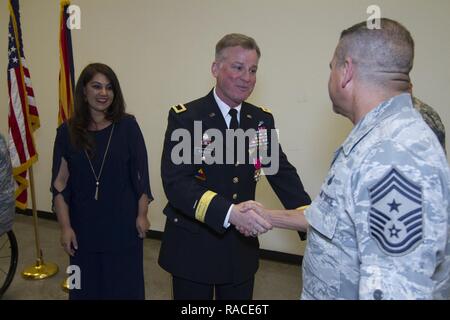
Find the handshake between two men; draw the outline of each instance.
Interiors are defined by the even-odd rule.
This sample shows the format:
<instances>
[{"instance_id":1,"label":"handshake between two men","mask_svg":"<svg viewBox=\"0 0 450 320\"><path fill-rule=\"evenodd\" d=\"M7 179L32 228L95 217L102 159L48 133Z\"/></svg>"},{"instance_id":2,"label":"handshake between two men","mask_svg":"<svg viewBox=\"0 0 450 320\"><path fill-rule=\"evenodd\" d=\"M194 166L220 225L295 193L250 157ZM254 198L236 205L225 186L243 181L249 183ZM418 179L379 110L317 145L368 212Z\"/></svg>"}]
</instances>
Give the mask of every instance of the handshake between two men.
<instances>
[{"instance_id":1,"label":"handshake between two men","mask_svg":"<svg viewBox=\"0 0 450 320\"><path fill-rule=\"evenodd\" d=\"M308 224L304 215L304 208L297 210L270 210L264 207L258 202L251 200L234 205L230 214L229 222L234 225L237 230L247 237L251 236L255 237L268 231L275 227L289 229L306 232Z\"/></svg>"}]
</instances>

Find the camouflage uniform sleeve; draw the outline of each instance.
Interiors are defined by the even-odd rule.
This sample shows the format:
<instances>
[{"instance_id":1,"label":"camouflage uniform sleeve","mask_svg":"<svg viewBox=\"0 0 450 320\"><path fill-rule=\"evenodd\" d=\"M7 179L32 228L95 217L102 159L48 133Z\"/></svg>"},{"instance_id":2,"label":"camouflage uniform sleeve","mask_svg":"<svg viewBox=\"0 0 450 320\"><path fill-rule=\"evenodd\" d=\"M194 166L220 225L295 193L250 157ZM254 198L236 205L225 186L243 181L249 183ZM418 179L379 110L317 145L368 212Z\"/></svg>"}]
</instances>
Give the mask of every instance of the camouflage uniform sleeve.
<instances>
[{"instance_id":1,"label":"camouflage uniform sleeve","mask_svg":"<svg viewBox=\"0 0 450 320\"><path fill-rule=\"evenodd\" d=\"M446 151L445 132L445 128L438 113L430 106L426 104L414 96L412 100L414 106L416 110L418 110L426 124L427 124L434 133L438 139L445 153Z\"/></svg>"},{"instance_id":2,"label":"camouflage uniform sleeve","mask_svg":"<svg viewBox=\"0 0 450 320\"><path fill-rule=\"evenodd\" d=\"M443 163L442 154L432 151L430 146L414 147L419 152L413 152L403 145L390 141L386 141L373 148L352 176L351 183L353 207L351 215L355 223L360 261L359 299L424 299L445 298L449 293L449 245L448 241L449 189L449 176L448 165Z\"/></svg>"},{"instance_id":3,"label":"camouflage uniform sleeve","mask_svg":"<svg viewBox=\"0 0 450 320\"><path fill-rule=\"evenodd\" d=\"M4 139L0 134L0 235L7 231L11 229L13 221L14 215L15 204L14 191L14 179L13 181L11 162L9 155L8 149Z\"/></svg>"},{"instance_id":4,"label":"camouflage uniform sleeve","mask_svg":"<svg viewBox=\"0 0 450 320\"><path fill-rule=\"evenodd\" d=\"M272 188L286 209L297 209L311 203L311 199L309 195L306 191L300 178L296 168L290 163L280 144L279 145L278 137L275 137L278 149L278 153L272 151L271 154L278 154L278 169L276 174L267 174L266 177ZM271 129L275 129L275 121L271 113L268 117L269 130L269 143L272 143ZM306 240L307 237L306 232L297 231L301 240Z\"/></svg>"}]
</instances>

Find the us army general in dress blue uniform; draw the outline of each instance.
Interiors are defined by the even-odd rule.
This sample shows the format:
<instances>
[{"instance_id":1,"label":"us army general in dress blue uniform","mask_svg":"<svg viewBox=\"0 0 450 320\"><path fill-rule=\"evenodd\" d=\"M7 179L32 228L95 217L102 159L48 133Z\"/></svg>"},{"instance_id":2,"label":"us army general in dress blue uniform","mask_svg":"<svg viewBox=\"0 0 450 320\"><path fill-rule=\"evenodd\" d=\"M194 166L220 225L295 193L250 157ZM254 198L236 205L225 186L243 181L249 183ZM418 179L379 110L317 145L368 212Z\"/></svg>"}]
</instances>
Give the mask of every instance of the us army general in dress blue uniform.
<instances>
[{"instance_id":1,"label":"us army general in dress blue uniform","mask_svg":"<svg viewBox=\"0 0 450 320\"><path fill-rule=\"evenodd\" d=\"M255 199L255 190L257 182L255 178L255 166L251 164L187 164L175 165L171 159L171 151L178 141L171 141L172 131L181 128L187 129L194 137L194 121L202 121L202 132L215 127L225 136L227 125L216 101L212 90L207 96L183 105L176 106L170 109L161 166L163 185L169 202L163 211L167 218L159 258L160 267L177 277L200 283L213 284L241 283L254 276L258 268L259 246L257 237L245 237L232 226L224 228L224 220L231 205ZM268 181L286 208L294 209L310 203L310 198L304 190L296 169L289 163L280 146L279 155L279 172L274 175L267 176ZM274 118L268 110L243 102L240 112L240 128L257 130L263 124L268 131L274 128Z\"/></svg>"},{"instance_id":2,"label":"us army general in dress blue uniform","mask_svg":"<svg viewBox=\"0 0 450 320\"><path fill-rule=\"evenodd\" d=\"M450 174L445 155L436 137L413 107L410 94L403 94L383 103L364 117L352 131L347 139L335 154L330 171L322 187L319 195L305 214L311 227L308 234L309 239L303 265L303 299L418 299L449 298L450 244L449 240L450 190Z\"/></svg>"}]
</instances>

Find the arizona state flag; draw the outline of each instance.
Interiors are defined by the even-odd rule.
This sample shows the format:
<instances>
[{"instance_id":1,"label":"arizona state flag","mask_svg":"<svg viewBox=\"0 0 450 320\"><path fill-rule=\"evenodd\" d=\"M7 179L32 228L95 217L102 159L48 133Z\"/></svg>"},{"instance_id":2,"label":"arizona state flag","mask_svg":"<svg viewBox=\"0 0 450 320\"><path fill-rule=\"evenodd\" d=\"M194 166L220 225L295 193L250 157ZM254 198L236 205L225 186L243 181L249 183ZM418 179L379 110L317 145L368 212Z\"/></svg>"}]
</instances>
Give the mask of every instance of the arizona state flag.
<instances>
[{"instance_id":1,"label":"arizona state flag","mask_svg":"<svg viewBox=\"0 0 450 320\"><path fill-rule=\"evenodd\" d=\"M29 184L27 178L28 169L37 161L37 154L34 141L33 132L40 127L39 116L34 97L29 71L26 64L23 48L21 27L20 23L19 0L9 0L8 5L10 14L10 18L8 34L8 65L7 76L9 100L9 113L8 117L9 131L9 148L13 170L14 177L17 184L16 191L16 206L22 209L26 209L27 205L27 189Z\"/></svg>"},{"instance_id":2,"label":"arizona state flag","mask_svg":"<svg viewBox=\"0 0 450 320\"><path fill-rule=\"evenodd\" d=\"M74 107L74 68L72 48L71 32L67 25L69 14L67 13L67 9L70 5L70 0L60 0L60 30L59 41L60 61L59 84L59 101L58 124L59 125L71 117Z\"/></svg>"}]
</instances>

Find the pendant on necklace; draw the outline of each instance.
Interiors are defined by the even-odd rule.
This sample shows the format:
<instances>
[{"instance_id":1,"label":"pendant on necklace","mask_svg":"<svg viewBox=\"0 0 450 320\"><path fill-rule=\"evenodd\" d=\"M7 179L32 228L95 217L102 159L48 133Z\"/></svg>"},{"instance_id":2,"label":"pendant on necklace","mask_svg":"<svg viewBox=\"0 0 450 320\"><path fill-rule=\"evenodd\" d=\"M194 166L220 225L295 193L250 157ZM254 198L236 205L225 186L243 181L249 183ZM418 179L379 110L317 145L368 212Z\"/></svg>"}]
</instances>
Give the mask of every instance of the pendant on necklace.
<instances>
[{"instance_id":1,"label":"pendant on necklace","mask_svg":"<svg viewBox=\"0 0 450 320\"><path fill-rule=\"evenodd\" d=\"M97 181L96 183L96 187L95 198L94 196L95 200L98 200L98 195L99 181Z\"/></svg>"}]
</instances>

